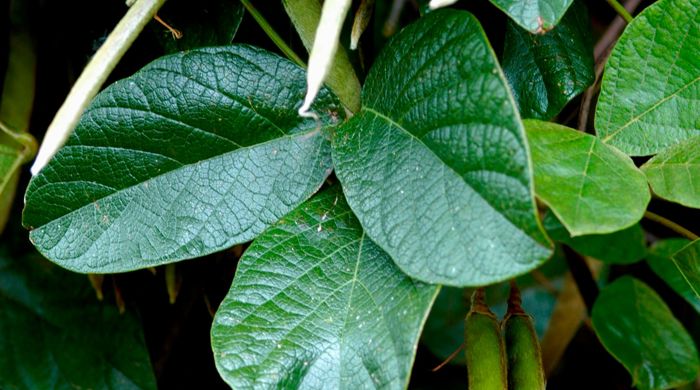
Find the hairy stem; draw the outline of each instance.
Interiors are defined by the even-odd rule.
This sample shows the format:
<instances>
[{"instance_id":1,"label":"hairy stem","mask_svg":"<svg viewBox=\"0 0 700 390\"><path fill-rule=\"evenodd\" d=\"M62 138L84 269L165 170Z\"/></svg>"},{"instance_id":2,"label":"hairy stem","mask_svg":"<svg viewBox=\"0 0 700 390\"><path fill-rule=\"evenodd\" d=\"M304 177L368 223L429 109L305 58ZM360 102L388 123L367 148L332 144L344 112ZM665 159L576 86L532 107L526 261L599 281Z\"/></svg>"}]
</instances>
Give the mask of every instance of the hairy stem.
<instances>
[{"instance_id":1,"label":"hairy stem","mask_svg":"<svg viewBox=\"0 0 700 390\"><path fill-rule=\"evenodd\" d=\"M675 222L664 217L649 211L644 212L644 217L650 220L660 224L665 227L679 234L684 237L689 239L693 241L698 239L700 236L699 236Z\"/></svg>"},{"instance_id":2,"label":"hairy stem","mask_svg":"<svg viewBox=\"0 0 700 390\"><path fill-rule=\"evenodd\" d=\"M344 106L353 113L358 112L361 106L360 97L360 83L345 50L341 45L336 52L330 69L325 81L328 86L336 95ZM287 13L300 37L306 49L310 51L313 46L316 31L321 15L321 3L317 0L283 0L283 4Z\"/></svg>"},{"instance_id":3,"label":"hairy stem","mask_svg":"<svg viewBox=\"0 0 700 390\"><path fill-rule=\"evenodd\" d=\"M616 0L607 0L607 1L610 5L628 24L632 22L633 18L629 12Z\"/></svg>"}]
</instances>

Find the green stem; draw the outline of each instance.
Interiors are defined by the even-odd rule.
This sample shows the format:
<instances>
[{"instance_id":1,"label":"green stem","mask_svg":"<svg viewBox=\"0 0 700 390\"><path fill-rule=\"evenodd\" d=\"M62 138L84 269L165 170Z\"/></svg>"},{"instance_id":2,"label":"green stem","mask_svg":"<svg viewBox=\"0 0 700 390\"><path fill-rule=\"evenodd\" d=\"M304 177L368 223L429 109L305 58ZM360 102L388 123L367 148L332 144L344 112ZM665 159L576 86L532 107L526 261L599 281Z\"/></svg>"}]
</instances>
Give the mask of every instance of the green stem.
<instances>
[{"instance_id":1,"label":"green stem","mask_svg":"<svg viewBox=\"0 0 700 390\"><path fill-rule=\"evenodd\" d=\"M36 141L33 136L27 133L18 132L14 131L4 124L5 123L0 122L0 132L4 133L14 140L14 141L23 146L23 150L21 153L22 159L19 163L25 163L29 160L33 158L36 153L38 146Z\"/></svg>"},{"instance_id":2,"label":"green stem","mask_svg":"<svg viewBox=\"0 0 700 390\"><path fill-rule=\"evenodd\" d=\"M693 241L698 239L700 237L694 233L680 225L664 217L649 211L644 212L644 217L652 221L656 222L673 231Z\"/></svg>"},{"instance_id":3,"label":"green stem","mask_svg":"<svg viewBox=\"0 0 700 390\"><path fill-rule=\"evenodd\" d=\"M341 44L337 50L333 59L333 63L325 80L325 84L333 91L343 105L351 112L359 112L361 105L360 94L361 86L353 67L349 60L348 56ZM319 0L283 0L283 5L302 41L307 51L310 51L314 43L316 30L320 20L322 7Z\"/></svg>"},{"instance_id":4,"label":"green stem","mask_svg":"<svg viewBox=\"0 0 700 390\"><path fill-rule=\"evenodd\" d=\"M166 0L136 0L89 62L72 88L69 94L49 126L34 164L31 169L33 175L37 174L64 144L76 126L86 107L97 93L109 75L139 34Z\"/></svg>"},{"instance_id":5,"label":"green stem","mask_svg":"<svg viewBox=\"0 0 700 390\"><path fill-rule=\"evenodd\" d=\"M277 47L291 60L301 67L306 67L306 65L302 59L290 48L265 19L254 7L249 0L240 0L243 5Z\"/></svg>"},{"instance_id":6,"label":"green stem","mask_svg":"<svg viewBox=\"0 0 700 390\"><path fill-rule=\"evenodd\" d=\"M625 8L625 7L616 0L607 0L608 3L628 24L632 22L633 18L630 14Z\"/></svg>"}]
</instances>

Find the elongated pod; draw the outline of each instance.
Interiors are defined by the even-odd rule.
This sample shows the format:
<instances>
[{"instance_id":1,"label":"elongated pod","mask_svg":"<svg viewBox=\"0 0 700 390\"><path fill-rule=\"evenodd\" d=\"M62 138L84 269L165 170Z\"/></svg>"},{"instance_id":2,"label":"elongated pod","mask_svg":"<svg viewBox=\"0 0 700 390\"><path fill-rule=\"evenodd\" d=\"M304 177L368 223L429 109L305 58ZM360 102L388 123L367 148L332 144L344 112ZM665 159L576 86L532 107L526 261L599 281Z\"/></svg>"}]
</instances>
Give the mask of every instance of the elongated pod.
<instances>
[{"instance_id":1,"label":"elongated pod","mask_svg":"<svg viewBox=\"0 0 700 390\"><path fill-rule=\"evenodd\" d=\"M511 282L511 288L508 306L508 310L503 322L504 333L508 366L508 388L512 390L545 390L545 382L540 347L532 318L522 309L520 292L515 284Z\"/></svg>"},{"instance_id":2,"label":"elongated pod","mask_svg":"<svg viewBox=\"0 0 700 390\"><path fill-rule=\"evenodd\" d=\"M507 374L503 340L500 327L496 317L486 304L484 298L484 291L481 287L473 293L471 308L465 319L465 347L469 386L469 390L502 390L507 388Z\"/></svg>"}]
</instances>

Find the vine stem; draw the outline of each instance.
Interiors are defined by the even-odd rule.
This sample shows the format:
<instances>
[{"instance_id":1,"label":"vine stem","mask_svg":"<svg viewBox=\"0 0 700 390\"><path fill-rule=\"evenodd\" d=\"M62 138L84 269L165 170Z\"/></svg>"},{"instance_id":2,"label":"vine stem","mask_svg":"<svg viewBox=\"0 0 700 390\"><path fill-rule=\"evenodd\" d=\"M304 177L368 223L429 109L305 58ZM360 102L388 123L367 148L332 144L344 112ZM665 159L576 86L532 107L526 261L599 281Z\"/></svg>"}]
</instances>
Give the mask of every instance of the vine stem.
<instances>
[{"instance_id":1,"label":"vine stem","mask_svg":"<svg viewBox=\"0 0 700 390\"><path fill-rule=\"evenodd\" d=\"M628 24L632 22L633 18L629 12L616 0L607 0L608 3Z\"/></svg>"},{"instance_id":2,"label":"vine stem","mask_svg":"<svg viewBox=\"0 0 700 390\"><path fill-rule=\"evenodd\" d=\"M252 4L249 0L241 0L241 2L246 9L277 47L291 60L301 67L306 67L305 62L290 48L256 8Z\"/></svg>"},{"instance_id":3,"label":"vine stem","mask_svg":"<svg viewBox=\"0 0 700 390\"><path fill-rule=\"evenodd\" d=\"M92 58L79 77L49 126L36 159L31 169L32 175L37 175L55 154L64 144L76 126L86 107L97 93L111 72L145 26L153 17L159 8L164 4L165 0L136 0Z\"/></svg>"},{"instance_id":4,"label":"vine stem","mask_svg":"<svg viewBox=\"0 0 700 390\"><path fill-rule=\"evenodd\" d=\"M694 241L700 238L699 236L675 222L671 220L659 215L649 211L644 212L644 217L652 221L656 222L681 235L693 241Z\"/></svg>"},{"instance_id":5,"label":"vine stem","mask_svg":"<svg viewBox=\"0 0 700 390\"><path fill-rule=\"evenodd\" d=\"M38 146L35 139L28 133L24 133L15 131L11 129L6 125L2 122L0 122L0 132L4 133L14 140L16 142L23 146L24 150L21 152L23 156L23 163L28 162L25 160L33 158L36 152Z\"/></svg>"}]
</instances>

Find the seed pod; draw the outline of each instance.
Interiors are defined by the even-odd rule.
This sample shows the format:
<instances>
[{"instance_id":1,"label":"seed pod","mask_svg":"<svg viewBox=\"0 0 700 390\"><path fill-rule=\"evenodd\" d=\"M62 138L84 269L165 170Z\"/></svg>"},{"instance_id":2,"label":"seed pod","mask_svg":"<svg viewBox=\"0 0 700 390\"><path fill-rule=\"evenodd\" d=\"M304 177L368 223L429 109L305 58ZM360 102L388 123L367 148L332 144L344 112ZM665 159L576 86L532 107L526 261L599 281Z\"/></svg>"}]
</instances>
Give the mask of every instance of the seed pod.
<instances>
[{"instance_id":1,"label":"seed pod","mask_svg":"<svg viewBox=\"0 0 700 390\"><path fill-rule=\"evenodd\" d=\"M502 390L507 388L507 381L506 364L503 341L498 320L485 303L483 287L473 292L471 308L465 319L465 347L469 386L469 390Z\"/></svg>"},{"instance_id":2,"label":"seed pod","mask_svg":"<svg viewBox=\"0 0 700 390\"><path fill-rule=\"evenodd\" d=\"M504 319L503 324L508 364L508 382L510 390L545 390L544 372L542 362L540 346L535 332L532 318L522 309L520 293L516 285L512 281L507 313Z\"/></svg>"}]
</instances>

